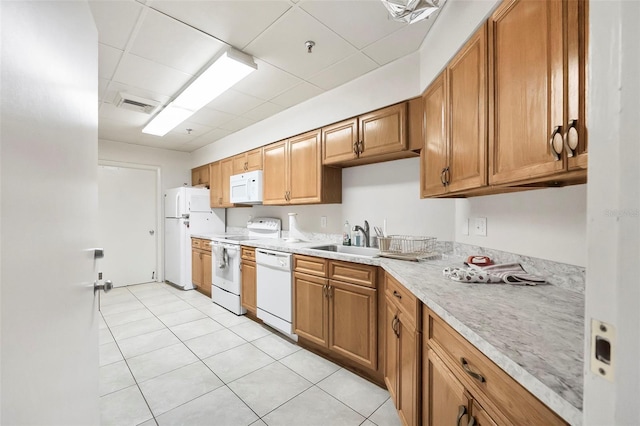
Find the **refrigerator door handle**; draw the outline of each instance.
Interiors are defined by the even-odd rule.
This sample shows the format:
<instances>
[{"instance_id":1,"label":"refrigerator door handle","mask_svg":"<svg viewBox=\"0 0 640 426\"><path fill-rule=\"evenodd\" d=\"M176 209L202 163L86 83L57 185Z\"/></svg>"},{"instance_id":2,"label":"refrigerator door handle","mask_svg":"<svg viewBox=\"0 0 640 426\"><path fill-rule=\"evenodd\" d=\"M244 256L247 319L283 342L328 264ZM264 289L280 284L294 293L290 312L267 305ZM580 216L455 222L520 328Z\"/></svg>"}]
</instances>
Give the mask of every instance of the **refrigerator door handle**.
<instances>
[{"instance_id":1,"label":"refrigerator door handle","mask_svg":"<svg viewBox=\"0 0 640 426\"><path fill-rule=\"evenodd\" d=\"M181 218L180 205L180 194L179 191L176 195L176 201L175 205L176 211L175 217L179 218L180 216Z\"/></svg>"}]
</instances>

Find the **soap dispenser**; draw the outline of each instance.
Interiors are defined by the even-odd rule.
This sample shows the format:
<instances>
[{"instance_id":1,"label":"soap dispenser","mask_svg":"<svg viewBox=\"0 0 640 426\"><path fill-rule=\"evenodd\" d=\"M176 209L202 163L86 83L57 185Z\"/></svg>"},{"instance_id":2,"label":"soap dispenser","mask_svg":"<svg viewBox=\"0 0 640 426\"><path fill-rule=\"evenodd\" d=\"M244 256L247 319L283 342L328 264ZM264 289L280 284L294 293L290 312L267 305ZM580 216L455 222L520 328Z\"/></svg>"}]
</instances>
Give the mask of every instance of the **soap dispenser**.
<instances>
[{"instance_id":1,"label":"soap dispenser","mask_svg":"<svg viewBox=\"0 0 640 426\"><path fill-rule=\"evenodd\" d=\"M346 220L344 225L343 238L343 245L348 246L352 245L351 244L350 226L348 220Z\"/></svg>"}]
</instances>

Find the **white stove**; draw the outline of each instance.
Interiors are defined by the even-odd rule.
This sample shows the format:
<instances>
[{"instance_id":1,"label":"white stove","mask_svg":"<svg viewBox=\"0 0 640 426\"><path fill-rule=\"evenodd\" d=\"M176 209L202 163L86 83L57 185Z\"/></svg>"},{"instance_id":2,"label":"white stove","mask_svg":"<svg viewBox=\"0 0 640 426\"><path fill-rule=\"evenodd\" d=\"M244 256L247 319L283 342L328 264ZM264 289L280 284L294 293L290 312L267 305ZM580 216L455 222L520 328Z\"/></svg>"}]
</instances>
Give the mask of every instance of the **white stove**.
<instances>
[{"instance_id":1,"label":"white stove","mask_svg":"<svg viewBox=\"0 0 640 426\"><path fill-rule=\"evenodd\" d=\"M237 315L242 315L247 312L241 305L241 270L240 245L242 241L261 239L275 239L280 238L281 228L281 220L276 218L258 218L247 222L248 235L228 234L219 235L211 237L212 257L212 301Z\"/></svg>"}]
</instances>

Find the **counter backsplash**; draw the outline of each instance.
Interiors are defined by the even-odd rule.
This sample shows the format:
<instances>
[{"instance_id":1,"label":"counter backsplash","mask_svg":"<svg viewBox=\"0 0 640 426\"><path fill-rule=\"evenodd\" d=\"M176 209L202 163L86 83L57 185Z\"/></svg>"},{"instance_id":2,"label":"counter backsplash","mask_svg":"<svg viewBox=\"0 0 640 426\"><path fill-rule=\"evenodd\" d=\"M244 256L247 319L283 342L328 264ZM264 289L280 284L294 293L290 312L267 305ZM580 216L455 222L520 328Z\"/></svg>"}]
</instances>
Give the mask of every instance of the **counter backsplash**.
<instances>
[{"instance_id":1,"label":"counter backsplash","mask_svg":"<svg viewBox=\"0 0 640 426\"><path fill-rule=\"evenodd\" d=\"M465 258L472 255L482 255L490 257L495 263L520 263L527 272L546 278L549 283L570 291L584 294L586 273L586 268L548 260L536 258L473 245L448 241L437 241L436 248L439 253ZM330 234L302 232L305 239L311 242L316 241L340 243L342 239L342 234ZM249 232L244 227L227 227L227 233L245 235ZM281 237L285 240L288 236L289 232L283 229Z\"/></svg>"}]
</instances>

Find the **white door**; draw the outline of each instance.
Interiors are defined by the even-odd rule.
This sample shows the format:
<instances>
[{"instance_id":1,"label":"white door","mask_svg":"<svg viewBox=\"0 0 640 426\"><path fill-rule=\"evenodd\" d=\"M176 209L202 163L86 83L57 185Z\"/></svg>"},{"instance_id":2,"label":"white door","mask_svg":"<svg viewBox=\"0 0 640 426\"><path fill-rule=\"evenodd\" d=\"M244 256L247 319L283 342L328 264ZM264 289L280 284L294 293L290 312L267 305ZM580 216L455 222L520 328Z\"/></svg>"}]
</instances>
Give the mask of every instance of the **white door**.
<instances>
[{"instance_id":1,"label":"white door","mask_svg":"<svg viewBox=\"0 0 640 426\"><path fill-rule=\"evenodd\" d=\"M98 170L99 205L98 224L99 240L108 255L101 261L99 267L104 276L112 280L116 287L153 281L157 279L157 203L156 170L105 165L99 165Z\"/></svg>"},{"instance_id":2,"label":"white door","mask_svg":"<svg viewBox=\"0 0 640 426\"><path fill-rule=\"evenodd\" d=\"M1 132L0 137L0 240L1 254L0 318L1 326L0 423L4 425L99 425L98 382L98 294L94 295L95 265L92 248L99 244L96 231L97 197L98 40L94 23L87 2L39 2L1 1L0 6L2 95L0 99Z\"/></svg>"}]
</instances>

